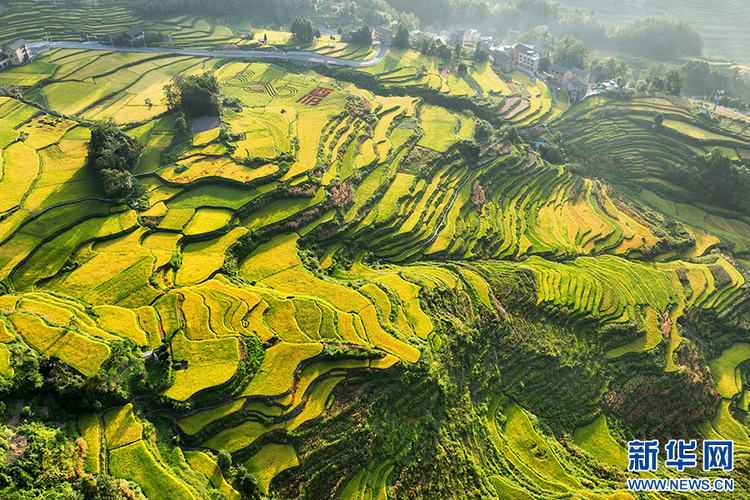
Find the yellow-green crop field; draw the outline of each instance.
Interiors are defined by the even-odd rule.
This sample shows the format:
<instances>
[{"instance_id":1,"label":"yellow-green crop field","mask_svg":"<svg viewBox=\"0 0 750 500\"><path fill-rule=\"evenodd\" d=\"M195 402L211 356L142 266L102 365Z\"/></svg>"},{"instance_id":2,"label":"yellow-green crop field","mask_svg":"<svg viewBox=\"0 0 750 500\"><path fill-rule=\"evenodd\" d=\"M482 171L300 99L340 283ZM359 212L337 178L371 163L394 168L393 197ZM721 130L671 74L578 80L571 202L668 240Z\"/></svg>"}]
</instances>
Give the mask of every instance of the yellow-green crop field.
<instances>
[{"instance_id":1,"label":"yellow-green crop field","mask_svg":"<svg viewBox=\"0 0 750 500\"><path fill-rule=\"evenodd\" d=\"M18 387L32 365L47 373L65 369L70 381L95 384L115 402L95 405L96 391L64 408L87 447L83 471L126 479L148 499L241 498L239 476L218 468L229 451L235 471L247 470L265 496L301 499L321 492L340 499L439 498L503 498L632 499L618 470L627 466L624 436L668 432L660 419L668 412L682 431L732 439L744 454L750 447L746 420L747 338L750 217L736 210L692 201L690 192L665 176L670 164L686 164L719 146L738 170L750 147L750 129L737 123L701 121L691 103L657 95L618 100L602 96L570 104L566 95L520 73L501 74L489 64L470 63L465 75L436 57L390 47L381 62L346 72L207 56L53 49L18 69L0 72L0 85L20 85L24 100L0 97L0 389ZM92 120L109 120L145 147L132 176L136 186L124 199L108 199L87 159ZM163 89L176 75L214 74L227 103L212 129L189 135L162 99ZM244 42L246 27L186 15L143 25L170 33L181 48ZM371 58L378 48L321 39L303 50L349 60ZM295 43L284 30L253 30L284 48ZM33 391L21 418L32 419L45 399ZM119 6L108 25L118 28L137 19ZM536 138L560 146L559 162L536 144ZM106 17L95 1L80 27ZM570 160L581 151L601 151L585 165ZM9 23L21 22L20 2L10 2ZM666 115L662 129L651 128L655 112ZM435 473L417 478L416 464ZM613 167L618 175L589 175ZM505 124L524 131L518 139Z\"/></svg>"}]
</instances>

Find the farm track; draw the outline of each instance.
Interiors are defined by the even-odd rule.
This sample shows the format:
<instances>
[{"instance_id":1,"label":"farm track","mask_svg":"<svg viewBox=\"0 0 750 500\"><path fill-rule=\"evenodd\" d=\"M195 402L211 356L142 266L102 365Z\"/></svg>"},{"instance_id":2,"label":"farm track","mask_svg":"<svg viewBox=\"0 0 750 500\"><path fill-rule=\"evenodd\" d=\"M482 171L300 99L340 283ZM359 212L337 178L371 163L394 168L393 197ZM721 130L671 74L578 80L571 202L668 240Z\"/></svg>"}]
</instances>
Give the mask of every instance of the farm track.
<instances>
[{"instance_id":1,"label":"farm track","mask_svg":"<svg viewBox=\"0 0 750 500\"><path fill-rule=\"evenodd\" d=\"M183 49L151 48L146 47L142 48L115 47L93 43L67 42L49 42L43 41L30 43L30 48L36 52L52 49L80 49L116 52L151 53L159 54L166 53L203 57L215 57L266 60L270 59L294 64L309 65L328 64L338 66L344 66L356 68L364 68L374 66L382 61L389 51L389 45L380 45L376 54L370 59L362 61L347 60L324 56L307 52L275 52L253 51L223 51Z\"/></svg>"}]
</instances>

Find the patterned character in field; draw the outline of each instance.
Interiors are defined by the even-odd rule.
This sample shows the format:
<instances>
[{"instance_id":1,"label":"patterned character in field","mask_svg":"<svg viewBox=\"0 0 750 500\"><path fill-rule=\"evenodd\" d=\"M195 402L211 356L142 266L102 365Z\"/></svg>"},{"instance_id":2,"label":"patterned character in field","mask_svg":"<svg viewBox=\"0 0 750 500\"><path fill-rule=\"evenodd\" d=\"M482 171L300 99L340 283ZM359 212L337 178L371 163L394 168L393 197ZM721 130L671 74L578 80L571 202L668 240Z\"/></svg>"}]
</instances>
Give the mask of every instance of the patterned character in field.
<instances>
[{"instance_id":1,"label":"patterned character in field","mask_svg":"<svg viewBox=\"0 0 750 500\"><path fill-rule=\"evenodd\" d=\"M248 93L267 94L268 92L265 84L261 83L253 83L243 88L244 91Z\"/></svg>"},{"instance_id":2,"label":"patterned character in field","mask_svg":"<svg viewBox=\"0 0 750 500\"><path fill-rule=\"evenodd\" d=\"M298 91L295 87L286 86L280 89L276 89L271 83L252 83L244 88L245 92L251 93L266 94L272 97L290 97L296 95Z\"/></svg>"},{"instance_id":3,"label":"patterned character in field","mask_svg":"<svg viewBox=\"0 0 750 500\"><path fill-rule=\"evenodd\" d=\"M251 70L245 70L236 74L222 81L221 85L225 86L234 87L242 87L248 83L249 79L255 76L255 72Z\"/></svg>"},{"instance_id":4,"label":"patterned character in field","mask_svg":"<svg viewBox=\"0 0 750 500\"><path fill-rule=\"evenodd\" d=\"M286 86L276 90L276 95L281 98L288 98L294 96L298 93L297 89L291 86L288 85Z\"/></svg>"},{"instance_id":5,"label":"patterned character in field","mask_svg":"<svg viewBox=\"0 0 750 500\"><path fill-rule=\"evenodd\" d=\"M310 106L316 106L319 104L335 90L318 86L307 94L302 97L296 102Z\"/></svg>"}]
</instances>

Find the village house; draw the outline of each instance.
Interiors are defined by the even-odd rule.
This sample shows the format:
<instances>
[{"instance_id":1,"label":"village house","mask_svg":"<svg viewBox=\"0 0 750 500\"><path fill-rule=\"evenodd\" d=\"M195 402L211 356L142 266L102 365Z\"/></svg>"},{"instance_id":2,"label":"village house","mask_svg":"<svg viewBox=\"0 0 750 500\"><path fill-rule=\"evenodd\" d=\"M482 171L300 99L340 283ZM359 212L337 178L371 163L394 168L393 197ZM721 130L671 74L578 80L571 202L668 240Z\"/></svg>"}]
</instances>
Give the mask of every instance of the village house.
<instances>
[{"instance_id":1,"label":"village house","mask_svg":"<svg viewBox=\"0 0 750 500\"><path fill-rule=\"evenodd\" d=\"M590 74L589 72L579 68L571 68L565 75L562 82L564 86L575 80L577 80L582 84L588 87L590 80Z\"/></svg>"},{"instance_id":2,"label":"village house","mask_svg":"<svg viewBox=\"0 0 750 500\"><path fill-rule=\"evenodd\" d=\"M459 45L463 46L475 44L480 38L480 34L477 30L471 29L466 30L460 29L462 30L457 30L451 35L450 40L450 44L453 46Z\"/></svg>"},{"instance_id":3,"label":"village house","mask_svg":"<svg viewBox=\"0 0 750 500\"><path fill-rule=\"evenodd\" d=\"M505 50L501 47L490 50L492 61L493 68L497 68L506 73L512 72L515 68L515 62L511 54Z\"/></svg>"},{"instance_id":4,"label":"village house","mask_svg":"<svg viewBox=\"0 0 750 500\"><path fill-rule=\"evenodd\" d=\"M0 48L0 69L13 65L20 65L30 60L30 52L27 40L20 39L9 46Z\"/></svg>"},{"instance_id":5,"label":"village house","mask_svg":"<svg viewBox=\"0 0 750 500\"><path fill-rule=\"evenodd\" d=\"M419 30L415 30L410 32L410 38L411 44L415 46L419 46L426 40L428 41L432 39L432 37L425 33Z\"/></svg>"},{"instance_id":6,"label":"village house","mask_svg":"<svg viewBox=\"0 0 750 500\"><path fill-rule=\"evenodd\" d=\"M373 42L378 42L383 44L387 44L391 42L394 36L393 31L381 26L379 26L372 29L372 38Z\"/></svg>"},{"instance_id":7,"label":"village house","mask_svg":"<svg viewBox=\"0 0 750 500\"><path fill-rule=\"evenodd\" d=\"M579 91L588 89L590 82L590 74L589 72L579 68L574 68L570 69L551 63L546 72L551 82L560 85L567 90L574 90Z\"/></svg>"},{"instance_id":8,"label":"village house","mask_svg":"<svg viewBox=\"0 0 750 500\"><path fill-rule=\"evenodd\" d=\"M555 64L550 64L546 72L548 74L551 81L561 86L564 78L569 69Z\"/></svg>"},{"instance_id":9,"label":"village house","mask_svg":"<svg viewBox=\"0 0 750 500\"><path fill-rule=\"evenodd\" d=\"M540 59L539 53L531 47L525 45L517 42L512 48L511 53L515 61L516 65L522 69L532 73L532 74L537 72Z\"/></svg>"},{"instance_id":10,"label":"village house","mask_svg":"<svg viewBox=\"0 0 750 500\"><path fill-rule=\"evenodd\" d=\"M494 44L494 38L490 36L481 36L479 40L481 47L487 50L490 50Z\"/></svg>"},{"instance_id":11,"label":"village house","mask_svg":"<svg viewBox=\"0 0 750 500\"><path fill-rule=\"evenodd\" d=\"M131 43L137 40L145 38L145 33L140 26L136 26L131 29L125 32L123 35L126 41Z\"/></svg>"}]
</instances>

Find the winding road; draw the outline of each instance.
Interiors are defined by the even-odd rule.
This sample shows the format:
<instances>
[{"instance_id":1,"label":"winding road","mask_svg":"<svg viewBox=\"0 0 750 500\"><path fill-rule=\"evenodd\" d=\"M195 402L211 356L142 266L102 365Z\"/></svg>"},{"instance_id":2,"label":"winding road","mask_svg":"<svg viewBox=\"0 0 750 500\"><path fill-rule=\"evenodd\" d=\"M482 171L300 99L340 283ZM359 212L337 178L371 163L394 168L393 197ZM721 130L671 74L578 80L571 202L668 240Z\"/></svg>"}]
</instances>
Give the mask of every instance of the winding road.
<instances>
[{"instance_id":1,"label":"winding road","mask_svg":"<svg viewBox=\"0 0 750 500\"><path fill-rule=\"evenodd\" d=\"M294 64L309 65L324 64L356 68L362 68L374 66L383 60L388 52L389 46L382 43L373 57L367 60L350 60L334 58L303 51L292 51L288 52L278 51L207 50L158 48L142 47L138 48L126 47L114 47L110 45L103 45L97 42L53 42L41 41L28 44L34 52L50 49L78 49L123 52L148 53L169 53L202 57L212 57L275 60Z\"/></svg>"}]
</instances>

